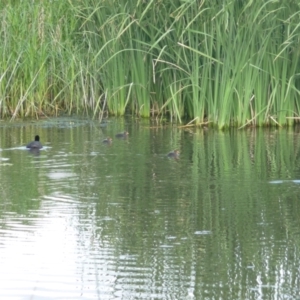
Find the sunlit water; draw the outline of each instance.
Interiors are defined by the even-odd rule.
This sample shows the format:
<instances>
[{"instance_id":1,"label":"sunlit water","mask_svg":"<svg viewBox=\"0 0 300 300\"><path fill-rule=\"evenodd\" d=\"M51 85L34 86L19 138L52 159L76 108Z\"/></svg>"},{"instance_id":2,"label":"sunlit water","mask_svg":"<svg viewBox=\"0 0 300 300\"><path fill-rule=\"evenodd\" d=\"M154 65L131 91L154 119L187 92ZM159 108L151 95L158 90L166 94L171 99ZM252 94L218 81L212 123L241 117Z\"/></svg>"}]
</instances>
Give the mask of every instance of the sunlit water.
<instances>
[{"instance_id":1,"label":"sunlit water","mask_svg":"<svg viewBox=\"0 0 300 300\"><path fill-rule=\"evenodd\" d=\"M1 123L0 131L0 299L298 299L300 294L299 282L300 210L300 140L297 130L243 131L218 132L210 129L182 129L170 126L160 126L144 121L109 120L107 127L99 126L99 122L66 118L27 123ZM37 153L30 152L24 147L38 133L45 147ZM181 151L180 160L168 159L166 153L177 148ZM115 134L125 130L129 131L129 139L115 139ZM108 145L101 143L106 136L113 136L113 143Z\"/></svg>"}]
</instances>

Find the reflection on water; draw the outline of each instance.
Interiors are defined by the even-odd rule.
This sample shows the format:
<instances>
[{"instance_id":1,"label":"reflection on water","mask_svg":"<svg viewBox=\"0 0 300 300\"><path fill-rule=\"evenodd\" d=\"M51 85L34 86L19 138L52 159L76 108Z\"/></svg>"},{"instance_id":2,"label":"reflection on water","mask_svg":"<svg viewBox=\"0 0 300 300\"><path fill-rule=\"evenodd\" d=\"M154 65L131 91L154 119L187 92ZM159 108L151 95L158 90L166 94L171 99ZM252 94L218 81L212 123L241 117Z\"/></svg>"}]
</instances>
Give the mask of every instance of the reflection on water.
<instances>
[{"instance_id":1,"label":"reflection on water","mask_svg":"<svg viewBox=\"0 0 300 300\"><path fill-rule=\"evenodd\" d=\"M242 131L220 132L197 130L183 130L172 127L156 128L145 121L139 123L111 119L104 127L87 120L58 119L43 122L4 124L0 128L0 236L0 299L268 299L297 298L299 293L299 195L300 166L299 157L299 137L297 131ZM39 134L45 146L39 153L31 153L23 147L35 134ZM130 133L127 139L113 139L112 144L103 144L103 140L125 130ZM180 159L169 159L166 154L173 149L180 149Z\"/></svg>"}]
</instances>

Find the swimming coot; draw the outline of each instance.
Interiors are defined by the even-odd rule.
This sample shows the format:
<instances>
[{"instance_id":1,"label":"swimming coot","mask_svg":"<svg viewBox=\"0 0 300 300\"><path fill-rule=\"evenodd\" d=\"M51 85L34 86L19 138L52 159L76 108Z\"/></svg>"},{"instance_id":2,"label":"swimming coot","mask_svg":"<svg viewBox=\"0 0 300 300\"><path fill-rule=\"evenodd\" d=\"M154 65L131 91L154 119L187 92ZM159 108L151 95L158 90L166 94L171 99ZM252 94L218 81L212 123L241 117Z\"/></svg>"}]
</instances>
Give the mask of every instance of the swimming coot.
<instances>
[{"instance_id":1,"label":"swimming coot","mask_svg":"<svg viewBox=\"0 0 300 300\"><path fill-rule=\"evenodd\" d=\"M124 132L116 134L116 137L119 138L127 138L129 134L127 131L124 131Z\"/></svg>"},{"instance_id":2,"label":"swimming coot","mask_svg":"<svg viewBox=\"0 0 300 300\"><path fill-rule=\"evenodd\" d=\"M103 143L107 144L111 144L112 142L112 138L108 137L102 141Z\"/></svg>"},{"instance_id":3,"label":"swimming coot","mask_svg":"<svg viewBox=\"0 0 300 300\"><path fill-rule=\"evenodd\" d=\"M179 150L176 150L172 151L167 154L167 157L172 158L177 158L175 159L179 158L180 153Z\"/></svg>"},{"instance_id":4,"label":"swimming coot","mask_svg":"<svg viewBox=\"0 0 300 300\"><path fill-rule=\"evenodd\" d=\"M41 149L43 147L39 140L40 140L40 139L39 135L36 135L35 138L35 140L31 142L28 144L27 144L26 148L33 149Z\"/></svg>"}]
</instances>

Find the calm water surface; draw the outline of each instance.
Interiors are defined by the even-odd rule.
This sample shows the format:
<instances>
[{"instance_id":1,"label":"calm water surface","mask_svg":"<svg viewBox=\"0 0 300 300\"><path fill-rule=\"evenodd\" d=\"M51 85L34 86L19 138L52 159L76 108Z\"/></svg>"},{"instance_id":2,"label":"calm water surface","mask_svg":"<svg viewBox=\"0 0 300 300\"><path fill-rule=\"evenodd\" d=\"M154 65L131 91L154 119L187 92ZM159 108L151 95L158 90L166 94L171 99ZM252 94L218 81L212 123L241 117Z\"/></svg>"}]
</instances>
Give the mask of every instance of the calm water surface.
<instances>
[{"instance_id":1,"label":"calm water surface","mask_svg":"<svg viewBox=\"0 0 300 300\"><path fill-rule=\"evenodd\" d=\"M64 118L51 120L23 123L0 123L0 299L249 299L300 299L300 139L298 130L258 130L221 132L199 129L182 129L168 126L164 127L144 121L111 119L106 127L100 127L97 121ZM24 147L36 134L40 134L42 143L47 146L38 153L28 152ZM180 160L168 159L166 154L177 147L181 152ZM129 131L129 139L116 139L113 135L125 129ZM101 142L107 136L113 136L113 143L107 146Z\"/></svg>"}]
</instances>

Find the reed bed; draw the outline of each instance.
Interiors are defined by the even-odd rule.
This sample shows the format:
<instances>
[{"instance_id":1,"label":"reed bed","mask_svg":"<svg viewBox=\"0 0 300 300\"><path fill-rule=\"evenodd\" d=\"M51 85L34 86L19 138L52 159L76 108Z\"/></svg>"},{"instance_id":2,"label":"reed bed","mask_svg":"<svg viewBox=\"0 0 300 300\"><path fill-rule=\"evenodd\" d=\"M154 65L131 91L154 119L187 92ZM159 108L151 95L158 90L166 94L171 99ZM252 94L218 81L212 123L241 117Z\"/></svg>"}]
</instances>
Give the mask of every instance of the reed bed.
<instances>
[{"instance_id":1,"label":"reed bed","mask_svg":"<svg viewBox=\"0 0 300 300\"><path fill-rule=\"evenodd\" d=\"M7 0L0 3L1 40L0 51L1 74L0 79L0 117L36 117L66 113L88 114L101 119L105 113L120 116L128 113L142 117L168 118L172 121L181 123L192 120L195 125L207 124L221 128L232 126L240 128L247 126L281 126L292 125L299 121L300 110L299 101L299 67L300 5L295 1L238 2L226 0L221 3L215 0L205 1L176 1L169 2L153 0L111 1L106 0L32 1L15 2Z\"/></svg>"}]
</instances>

